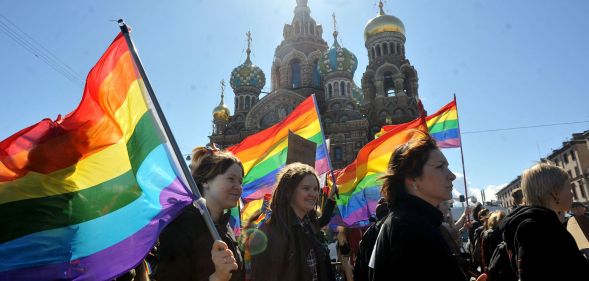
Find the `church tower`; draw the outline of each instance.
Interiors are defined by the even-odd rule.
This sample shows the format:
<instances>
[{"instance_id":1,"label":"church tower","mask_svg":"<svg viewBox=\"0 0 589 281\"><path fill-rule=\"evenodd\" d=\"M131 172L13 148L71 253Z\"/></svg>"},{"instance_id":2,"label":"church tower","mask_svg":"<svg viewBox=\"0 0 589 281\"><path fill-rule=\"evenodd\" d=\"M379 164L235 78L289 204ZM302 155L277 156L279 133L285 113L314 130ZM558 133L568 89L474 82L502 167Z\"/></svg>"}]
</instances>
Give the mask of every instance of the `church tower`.
<instances>
[{"instance_id":1,"label":"church tower","mask_svg":"<svg viewBox=\"0 0 589 281\"><path fill-rule=\"evenodd\" d=\"M357 100L355 93L357 89L353 80L354 73L357 68L358 62L356 56L350 51L339 44L338 39L338 35L335 14L333 16L334 30L333 34L334 40L333 44L327 51L323 53L318 66L324 81L324 92L323 97L325 101L325 109L322 118L326 135L330 140L330 149L333 168L341 168L354 159L358 151L367 141L366 132L368 125L366 119L361 112L361 101Z\"/></svg>"},{"instance_id":2,"label":"church tower","mask_svg":"<svg viewBox=\"0 0 589 281\"><path fill-rule=\"evenodd\" d=\"M212 112L213 116L213 130L212 135L219 135L223 134L228 123L230 119L231 114L228 106L224 104L224 92L225 84L224 80L221 80L221 100L218 106L215 107Z\"/></svg>"},{"instance_id":3,"label":"church tower","mask_svg":"<svg viewBox=\"0 0 589 281\"><path fill-rule=\"evenodd\" d=\"M369 130L371 134L376 133L382 125L405 123L418 117L417 105L419 100L418 89L418 79L416 70L405 56L405 28L401 20L392 15L388 15L384 12L382 0L380 1L378 15L366 24L364 33L365 45L367 49L369 62L362 78L362 89L364 93L364 100L367 111L367 116L370 126Z\"/></svg>"},{"instance_id":4,"label":"church tower","mask_svg":"<svg viewBox=\"0 0 589 281\"><path fill-rule=\"evenodd\" d=\"M314 92L321 91L322 87L321 78L317 66L320 59L321 53L327 49L327 43L323 40L322 35L323 29L311 16L311 11L307 4L307 0L297 0L297 5L294 10L294 15L291 24L285 24L283 31L283 40L275 51L274 59L271 71L272 92L279 89L287 89L292 90L304 96L307 96Z\"/></svg>"},{"instance_id":5,"label":"church tower","mask_svg":"<svg viewBox=\"0 0 589 281\"><path fill-rule=\"evenodd\" d=\"M232 118L232 130L237 132L245 127L244 123L247 114L254 105L258 102L261 91L265 85L266 82L264 73L257 65L253 64L250 57L251 51L251 45L252 39L250 30L246 33L248 46L246 51L247 55L245 62L234 69L231 73L230 85L233 89L235 96L235 114Z\"/></svg>"}]
</instances>

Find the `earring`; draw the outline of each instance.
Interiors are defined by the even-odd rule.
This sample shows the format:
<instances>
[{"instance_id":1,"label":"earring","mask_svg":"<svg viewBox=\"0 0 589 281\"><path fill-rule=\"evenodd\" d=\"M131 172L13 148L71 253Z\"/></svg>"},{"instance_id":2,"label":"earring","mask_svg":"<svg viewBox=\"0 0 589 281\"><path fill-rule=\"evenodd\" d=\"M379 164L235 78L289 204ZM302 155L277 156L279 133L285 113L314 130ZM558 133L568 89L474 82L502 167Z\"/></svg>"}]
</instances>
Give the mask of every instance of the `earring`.
<instances>
[{"instance_id":1,"label":"earring","mask_svg":"<svg viewBox=\"0 0 589 281\"><path fill-rule=\"evenodd\" d=\"M413 183L412 186L415 192L416 190L417 192L417 187L415 183Z\"/></svg>"}]
</instances>

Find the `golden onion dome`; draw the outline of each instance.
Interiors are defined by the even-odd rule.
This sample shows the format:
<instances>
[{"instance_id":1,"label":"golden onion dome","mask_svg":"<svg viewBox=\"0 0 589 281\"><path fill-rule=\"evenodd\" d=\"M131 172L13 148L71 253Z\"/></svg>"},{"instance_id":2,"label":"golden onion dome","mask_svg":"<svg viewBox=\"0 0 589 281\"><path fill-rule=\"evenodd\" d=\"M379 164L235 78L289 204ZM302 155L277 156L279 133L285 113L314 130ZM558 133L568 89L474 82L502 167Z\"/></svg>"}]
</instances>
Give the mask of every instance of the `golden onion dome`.
<instances>
[{"instance_id":1,"label":"golden onion dome","mask_svg":"<svg viewBox=\"0 0 589 281\"><path fill-rule=\"evenodd\" d=\"M364 32L365 40L367 40L371 37L378 34L385 32L398 32L405 35L405 29L404 25L400 19L394 16L385 14L383 8L382 0L379 4L380 11L378 15L367 23Z\"/></svg>"},{"instance_id":2,"label":"golden onion dome","mask_svg":"<svg viewBox=\"0 0 589 281\"><path fill-rule=\"evenodd\" d=\"M231 114L228 106L224 104L224 92L225 84L224 80L221 80L221 100L218 106L216 106L213 110L213 115L214 121L221 121L228 122Z\"/></svg>"},{"instance_id":3,"label":"golden onion dome","mask_svg":"<svg viewBox=\"0 0 589 281\"><path fill-rule=\"evenodd\" d=\"M230 111L228 107L224 104L219 104L221 105L216 106L213 111L213 117L215 121L223 121L227 122L229 121Z\"/></svg>"}]
</instances>

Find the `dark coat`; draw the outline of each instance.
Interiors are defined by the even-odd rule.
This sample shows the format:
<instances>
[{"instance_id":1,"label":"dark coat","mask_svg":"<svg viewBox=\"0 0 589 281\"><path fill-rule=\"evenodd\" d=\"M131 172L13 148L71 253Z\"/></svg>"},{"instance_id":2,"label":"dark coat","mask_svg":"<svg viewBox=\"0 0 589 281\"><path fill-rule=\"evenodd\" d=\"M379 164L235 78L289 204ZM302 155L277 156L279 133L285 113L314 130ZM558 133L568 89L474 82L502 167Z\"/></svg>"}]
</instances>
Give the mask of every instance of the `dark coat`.
<instances>
[{"instance_id":1,"label":"dark coat","mask_svg":"<svg viewBox=\"0 0 589 281\"><path fill-rule=\"evenodd\" d=\"M367 281L372 279L373 270L369 267L369 263L376 240L381 227L385 220L385 218L373 223L364 233L360 242L359 249L355 262L353 272L355 281Z\"/></svg>"},{"instance_id":2,"label":"dark coat","mask_svg":"<svg viewBox=\"0 0 589 281\"><path fill-rule=\"evenodd\" d=\"M204 220L199 211L192 205L188 205L178 217L163 230L159 238L160 243L158 257L159 263L155 271L155 279L159 281L172 280L208 280L210 275L215 272L215 268L211 258L211 251L213 243L213 239L209 232ZM233 230L228 225L230 214L228 213L221 218L221 223L215 225L222 239L233 253L237 261L239 267L237 271L232 274L231 281L241 281L245 280L242 257L235 240L235 236Z\"/></svg>"},{"instance_id":3,"label":"dark coat","mask_svg":"<svg viewBox=\"0 0 589 281\"><path fill-rule=\"evenodd\" d=\"M251 280L256 281L301 281L312 280L311 272L306 261L309 251L313 249L317 259L318 276L321 281L335 280L334 274L331 268L331 264L329 258L329 253L322 245L317 236L317 219L312 219L313 226L307 226L306 231L290 207L288 217L283 221L273 218L259 229L262 232L256 232L248 238L251 249L261 249L265 243L267 247L260 253L252 256L252 269Z\"/></svg>"},{"instance_id":4,"label":"dark coat","mask_svg":"<svg viewBox=\"0 0 589 281\"><path fill-rule=\"evenodd\" d=\"M444 239L440 231L443 215L438 209L420 198L410 195L400 199L393 207L381 228L375 247L374 280L431 280L462 281L467 279L458 264L457 258L453 253Z\"/></svg>"},{"instance_id":5,"label":"dark coat","mask_svg":"<svg viewBox=\"0 0 589 281\"><path fill-rule=\"evenodd\" d=\"M502 222L500 228L503 233L503 238L507 245L508 250L512 251L512 266L517 266L521 280L589 280L589 263L578 249L574 239L562 224L554 211L542 207L532 206L522 206L513 210Z\"/></svg>"},{"instance_id":6,"label":"dark coat","mask_svg":"<svg viewBox=\"0 0 589 281\"><path fill-rule=\"evenodd\" d=\"M481 245L482 249L481 253L482 261L482 266L484 267L484 271L486 272L490 261L493 254L498 244L502 242L502 236L500 230L496 228L490 228L492 229L485 230L482 234L482 241Z\"/></svg>"}]
</instances>

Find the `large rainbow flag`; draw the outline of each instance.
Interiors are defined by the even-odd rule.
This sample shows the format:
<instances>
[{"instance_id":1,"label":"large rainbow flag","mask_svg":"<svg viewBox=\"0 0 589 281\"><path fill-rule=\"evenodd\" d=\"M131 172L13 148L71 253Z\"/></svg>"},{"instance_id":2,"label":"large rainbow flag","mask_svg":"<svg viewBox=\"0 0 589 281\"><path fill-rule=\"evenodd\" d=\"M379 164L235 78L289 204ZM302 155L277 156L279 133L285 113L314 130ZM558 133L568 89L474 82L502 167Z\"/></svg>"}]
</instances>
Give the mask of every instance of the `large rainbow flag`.
<instances>
[{"instance_id":1,"label":"large rainbow flag","mask_svg":"<svg viewBox=\"0 0 589 281\"><path fill-rule=\"evenodd\" d=\"M248 137L238 144L227 148L242 161L244 168L243 191L242 198L246 204L242 210L241 222L245 222L250 217L244 216L244 210L250 210L252 214L255 210L259 210L262 205L262 200L265 194L272 194L278 171L286 165L288 142L288 132L290 131L317 144L315 168L319 175L328 171L328 155L316 107L316 102L314 95L307 98L298 105L285 119L269 128Z\"/></svg>"},{"instance_id":2,"label":"large rainbow flag","mask_svg":"<svg viewBox=\"0 0 589 281\"><path fill-rule=\"evenodd\" d=\"M155 243L160 231L185 206L191 203L193 198L186 188L186 179L177 172L180 162L170 156L168 140L161 131L160 120L156 112L152 110L152 101L144 93L143 81L138 74L128 46L123 35L119 34L88 75L82 100L78 107L64 118L55 120L46 119L15 134L0 143L0 280L110 280L139 264Z\"/></svg>"},{"instance_id":3,"label":"large rainbow flag","mask_svg":"<svg viewBox=\"0 0 589 281\"><path fill-rule=\"evenodd\" d=\"M389 160L392 154L397 147L406 143L413 137L423 135L427 130L424 118L419 118L415 120L407 123L392 126L381 136L365 145L358 153L357 157L351 164L340 170L335 171L337 186L339 190L339 199L336 199L338 209L338 213L332 218L331 225L342 225L348 227L362 227L369 224L369 218L375 213L376 205L380 197L380 189L382 182L378 179L386 172Z\"/></svg>"},{"instance_id":4,"label":"large rainbow flag","mask_svg":"<svg viewBox=\"0 0 589 281\"><path fill-rule=\"evenodd\" d=\"M460 147L461 141L460 133L458 123L458 117L456 101L455 99L440 109L435 113L426 117L426 121L430 135L436 140L437 144L440 148L453 148ZM398 125L388 125L382 127L380 131L374 136L379 137L396 126Z\"/></svg>"}]
</instances>

